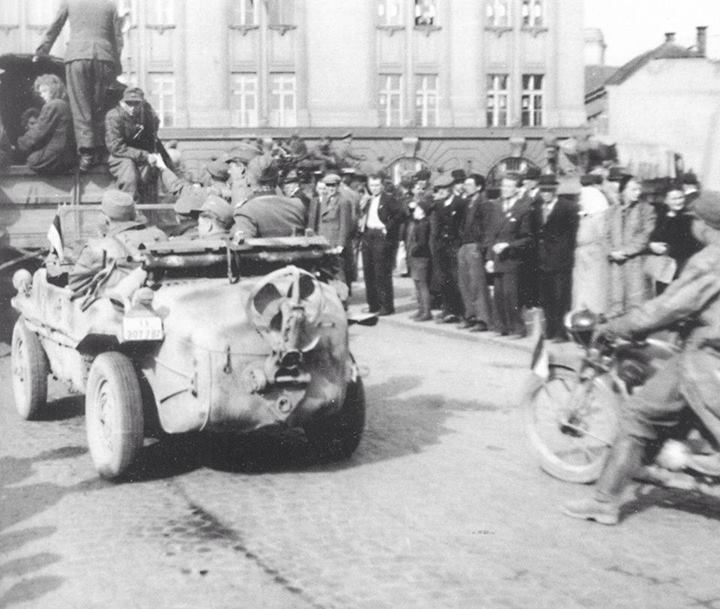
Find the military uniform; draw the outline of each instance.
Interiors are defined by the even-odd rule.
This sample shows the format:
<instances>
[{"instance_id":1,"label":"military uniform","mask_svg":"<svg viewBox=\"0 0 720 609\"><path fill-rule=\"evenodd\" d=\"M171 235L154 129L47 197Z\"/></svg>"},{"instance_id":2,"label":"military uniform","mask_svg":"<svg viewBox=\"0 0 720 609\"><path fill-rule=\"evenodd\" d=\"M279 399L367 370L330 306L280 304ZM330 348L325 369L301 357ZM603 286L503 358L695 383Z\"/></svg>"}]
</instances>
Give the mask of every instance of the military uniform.
<instances>
[{"instance_id":1,"label":"military uniform","mask_svg":"<svg viewBox=\"0 0 720 609\"><path fill-rule=\"evenodd\" d=\"M265 190L257 193L245 202L235 207L234 215L235 221L234 232L242 232L245 238L266 237L286 237L304 233L306 222L306 211L304 205L299 199L277 195L273 190Z\"/></svg>"},{"instance_id":2,"label":"military uniform","mask_svg":"<svg viewBox=\"0 0 720 609\"><path fill-rule=\"evenodd\" d=\"M130 114L119 104L108 112L106 118L106 144L109 152L108 167L117 183L117 188L130 194L135 198L147 198L151 195L147 191L156 178L156 170L148 164L149 155L155 152L159 119L149 103L142 101L135 114Z\"/></svg>"},{"instance_id":3,"label":"military uniform","mask_svg":"<svg viewBox=\"0 0 720 609\"><path fill-rule=\"evenodd\" d=\"M47 56L67 20L70 25L70 35L65 54L66 78L68 95L74 121L76 143L81 152L101 148L104 144L104 115L107 103L107 92L116 75L122 73L120 60L123 43L116 2L111 0L62 0L56 17L45 33L36 54Z\"/></svg>"}]
</instances>

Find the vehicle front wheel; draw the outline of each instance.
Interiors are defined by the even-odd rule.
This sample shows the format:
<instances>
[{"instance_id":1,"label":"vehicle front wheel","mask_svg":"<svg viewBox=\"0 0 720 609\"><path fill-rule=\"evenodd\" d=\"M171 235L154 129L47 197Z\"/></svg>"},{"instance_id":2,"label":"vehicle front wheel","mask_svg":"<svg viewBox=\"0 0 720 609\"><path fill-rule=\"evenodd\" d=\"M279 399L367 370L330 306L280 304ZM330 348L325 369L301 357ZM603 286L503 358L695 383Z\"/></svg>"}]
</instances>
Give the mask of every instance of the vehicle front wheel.
<instances>
[{"instance_id":1,"label":"vehicle front wheel","mask_svg":"<svg viewBox=\"0 0 720 609\"><path fill-rule=\"evenodd\" d=\"M338 412L310 423L304 429L309 442L322 458L331 461L337 461L349 458L357 448L361 439L365 424L365 395L362 380L359 376L355 380L348 384L345 401Z\"/></svg>"},{"instance_id":2,"label":"vehicle front wheel","mask_svg":"<svg viewBox=\"0 0 720 609\"><path fill-rule=\"evenodd\" d=\"M144 426L142 396L137 374L133 365L128 357L118 352L107 352L97 356L90 369L85 400L86 423L89 451L95 467L100 476L106 479L114 479L124 474L136 459L142 447Z\"/></svg>"},{"instance_id":3,"label":"vehicle front wheel","mask_svg":"<svg viewBox=\"0 0 720 609\"><path fill-rule=\"evenodd\" d=\"M21 317L15 324L12 337L11 358L13 389L16 408L21 417L26 420L35 420L39 418L47 402L49 364L45 352L36 334L30 330Z\"/></svg>"},{"instance_id":4,"label":"vehicle front wheel","mask_svg":"<svg viewBox=\"0 0 720 609\"><path fill-rule=\"evenodd\" d=\"M578 483L589 483L597 480L604 466L617 432L618 397L601 377L582 379L575 371L551 365L549 379L541 380L533 375L529 381L524 394L523 409L527 436L539 456L541 468L547 473L564 481Z\"/></svg>"}]
</instances>

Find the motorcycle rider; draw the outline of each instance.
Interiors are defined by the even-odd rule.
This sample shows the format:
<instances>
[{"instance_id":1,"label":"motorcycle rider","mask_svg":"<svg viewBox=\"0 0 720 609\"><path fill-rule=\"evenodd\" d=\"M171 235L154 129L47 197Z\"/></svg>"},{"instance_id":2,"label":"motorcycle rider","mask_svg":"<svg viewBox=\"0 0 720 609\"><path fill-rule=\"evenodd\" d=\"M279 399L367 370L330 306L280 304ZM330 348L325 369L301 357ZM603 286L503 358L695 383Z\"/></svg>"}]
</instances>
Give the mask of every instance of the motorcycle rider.
<instances>
[{"instance_id":1,"label":"motorcycle rider","mask_svg":"<svg viewBox=\"0 0 720 609\"><path fill-rule=\"evenodd\" d=\"M720 402L717 398L720 387L720 192L705 191L696 201L693 210L697 216L692 225L692 233L705 247L689 259L680 276L659 296L598 328L598 334L623 336L660 330L677 321L689 319L694 323L682 352L668 360L667 367L654 376L624 404L619 423L619 432L592 498L565 503L561 511L569 516L614 526L619 520L622 493L633 473L640 464L647 446L657 439L660 431L677 424L682 411L689 406L716 440L720 442Z\"/></svg>"}]
</instances>

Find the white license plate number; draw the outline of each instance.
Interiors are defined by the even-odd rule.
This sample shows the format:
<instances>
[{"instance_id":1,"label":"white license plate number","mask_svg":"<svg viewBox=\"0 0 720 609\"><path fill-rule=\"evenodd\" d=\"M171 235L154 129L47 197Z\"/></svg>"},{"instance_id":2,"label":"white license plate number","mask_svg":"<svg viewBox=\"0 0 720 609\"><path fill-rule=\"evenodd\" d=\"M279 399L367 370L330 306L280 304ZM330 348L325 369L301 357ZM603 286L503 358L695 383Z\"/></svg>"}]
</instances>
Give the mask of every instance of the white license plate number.
<instances>
[{"instance_id":1,"label":"white license plate number","mask_svg":"<svg viewBox=\"0 0 720 609\"><path fill-rule=\"evenodd\" d=\"M139 317L127 317L123 319L123 341L147 341L160 340L164 337L162 322L161 318L153 316L143 316Z\"/></svg>"}]
</instances>

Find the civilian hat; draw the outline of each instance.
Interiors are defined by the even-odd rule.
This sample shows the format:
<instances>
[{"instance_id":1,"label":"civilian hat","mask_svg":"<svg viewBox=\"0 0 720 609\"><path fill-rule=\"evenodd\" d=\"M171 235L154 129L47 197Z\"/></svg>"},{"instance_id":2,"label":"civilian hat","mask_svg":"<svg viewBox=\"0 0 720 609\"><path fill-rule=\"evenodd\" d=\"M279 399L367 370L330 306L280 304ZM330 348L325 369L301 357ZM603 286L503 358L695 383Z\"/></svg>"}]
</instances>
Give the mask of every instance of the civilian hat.
<instances>
[{"instance_id":1,"label":"civilian hat","mask_svg":"<svg viewBox=\"0 0 720 609\"><path fill-rule=\"evenodd\" d=\"M694 213L710 227L716 230L720 230L720 192L714 191L703 191L694 202L692 208Z\"/></svg>"},{"instance_id":2,"label":"civilian hat","mask_svg":"<svg viewBox=\"0 0 720 609\"><path fill-rule=\"evenodd\" d=\"M295 169L291 169L291 170L287 172L283 178L283 183L287 184L288 183L300 183L300 177L298 173Z\"/></svg>"},{"instance_id":3,"label":"civilian hat","mask_svg":"<svg viewBox=\"0 0 720 609\"><path fill-rule=\"evenodd\" d=\"M242 143L230 149L225 155L224 159L226 163L235 162L239 162L247 164L252 159L258 155L258 151L255 146L248 144Z\"/></svg>"},{"instance_id":4,"label":"civilian hat","mask_svg":"<svg viewBox=\"0 0 720 609\"><path fill-rule=\"evenodd\" d=\"M338 175L334 173L330 173L325 176L322 180L326 185L336 185L340 183L341 179Z\"/></svg>"},{"instance_id":5,"label":"civilian hat","mask_svg":"<svg viewBox=\"0 0 720 609\"><path fill-rule=\"evenodd\" d=\"M430 180L431 176L430 170L426 169L422 169L418 171L413 175L413 180L415 181L419 181L423 180L425 181Z\"/></svg>"},{"instance_id":6,"label":"civilian hat","mask_svg":"<svg viewBox=\"0 0 720 609\"><path fill-rule=\"evenodd\" d=\"M133 221L136 217L136 210L133 198L130 194L116 189L108 189L103 193L101 201L101 210L110 220L117 221Z\"/></svg>"},{"instance_id":7,"label":"civilian hat","mask_svg":"<svg viewBox=\"0 0 720 609\"><path fill-rule=\"evenodd\" d=\"M227 165L225 162L219 159L215 159L208 164L206 168L209 174L216 180L226 182L229 178L229 173Z\"/></svg>"},{"instance_id":8,"label":"civilian hat","mask_svg":"<svg viewBox=\"0 0 720 609\"><path fill-rule=\"evenodd\" d=\"M231 205L226 201L220 197L215 195L209 195L204 201L200 209L200 213L213 217L226 227L231 225L233 221L233 210Z\"/></svg>"},{"instance_id":9,"label":"civilian hat","mask_svg":"<svg viewBox=\"0 0 720 609\"><path fill-rule=\"evenodd\" d=\"M527 167L527 169L522 179L537 180L541 180L541 172L539 168L534 166Z\"/></svg>"},{"instance_id":10,"label":"civilian hat","mask_svg":"<svg viewBox=\"0 0 720 609\"><path fill-rule=\"evenodd\" d=\"M432 184L433 189L438 190L436 189L448 188L452 187L454 181L451 175L444 174L440 174L440 175L436 177Z\"/></svg>"},{"instance_id":11,"label":"civilian hat","mask_svg":"<svg viewBox=\"0 0 720 609\"><path fill-rule=\"evenodd\" d=\"M454 183L459 183L464 182L467 178L466 172L462 169L456 169L451 172L451 176Z\"/></svg>"},{"instance_id":12,"label":"civilian hat","mask_svg":"<svg viewBox=\"0 0 720 609\"><path fill-rule=\"evenodd\" d=\"M559 184L557 177L553 174L547 174L539 176L538 181L538 185L539 189L544 190L556 190Z\"/></svg>"},{"instance_id":13,"label":"civilian hat","mask_svg":"<svg viewBox=\"0 0 720 609\"><path fill-rule=\"evenodd\" d=\"M189 215L195 212L199 212L202 206L204 199L204 194L200 188L193 188L188 192L184 192L176 201L174 205L174 211L178 214Z\"/></svg>"},{"instance_id":14,"label":"civilian hat","mask_svg":"<svg viewBox=\"0 0 720 609\"><path fill-rule=\"evenodd\" d=\"M626 177L631 175L627 169L618 165L614 165L609 168L607 180L612 181L620 182Z\"/></svg>"}]
</instances>

